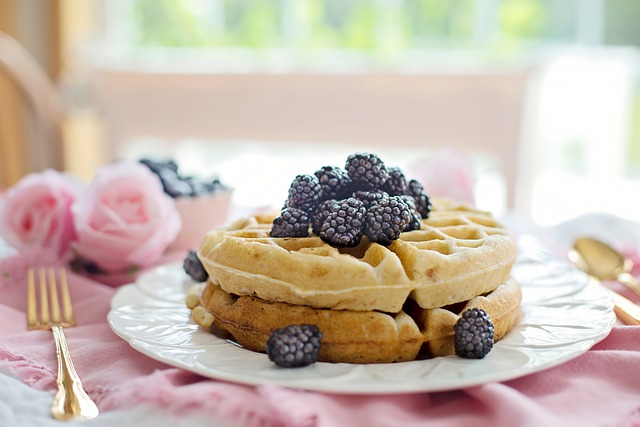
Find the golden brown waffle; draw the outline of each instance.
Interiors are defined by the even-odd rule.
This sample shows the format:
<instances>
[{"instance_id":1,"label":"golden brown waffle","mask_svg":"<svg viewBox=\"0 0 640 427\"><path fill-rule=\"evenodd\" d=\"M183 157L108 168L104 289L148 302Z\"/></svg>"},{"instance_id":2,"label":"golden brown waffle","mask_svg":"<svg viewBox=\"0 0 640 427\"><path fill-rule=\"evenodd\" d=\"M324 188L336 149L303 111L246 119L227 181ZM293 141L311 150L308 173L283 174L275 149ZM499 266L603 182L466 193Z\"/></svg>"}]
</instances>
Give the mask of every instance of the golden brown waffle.
<instances>
[{"instance_id":1,"label":"golden brown waffle","mask_svg":"<svg viewBox=\"0 0 640 427\"><path fill-rule=\"evenodd\" d=\"M404 309L395 314L389 314L376 311L359 311L320 309L279 302L264 301L256 297L231 295L209 281L202 294L199 307L194 309L194 319L204 327L213 327L229 332L240 345L254 351L264 351L267 339L273 330L292 324L310 323L318 325L323 334L322 344L319 356L319 361L354 363L379 363L409 361L421 357L454 355L453 336L453 326L459 317L458 313L466 309L476 307L484 309L490 316L494 325L496 341L502 338L514 324L518 316L521 297L520 285L511 279L487 295L475 297L464 303L442 308L424 309L409 300ZM208 320L195 315L196 311L203 308L212 315Z\"/></svg>"},{"instance_id":2,"label":"golden brown waffle","mask_svg":"<svg viewBox=\"0 0 640 427\"><path fill-rule=\"evenodd\" d=\"M508 280L516 254L515 243L505 228L489 213L442 199L433 201L433 208L429 219L422 221L420 230L402 233L400 238L387 247L369 242L365 237L356 248L334 248L315 236L300 238L270 238L269 233L273 219L271 215L249 217L208 233L199 247L198 255L213 281L229 294L255 296L265 301L280 302L317 308L327 308L369 312L373 310L398 314L409 297L423 308L437 308L469 300L476 296L489 293Z\"/></svg>"}]
</instances>

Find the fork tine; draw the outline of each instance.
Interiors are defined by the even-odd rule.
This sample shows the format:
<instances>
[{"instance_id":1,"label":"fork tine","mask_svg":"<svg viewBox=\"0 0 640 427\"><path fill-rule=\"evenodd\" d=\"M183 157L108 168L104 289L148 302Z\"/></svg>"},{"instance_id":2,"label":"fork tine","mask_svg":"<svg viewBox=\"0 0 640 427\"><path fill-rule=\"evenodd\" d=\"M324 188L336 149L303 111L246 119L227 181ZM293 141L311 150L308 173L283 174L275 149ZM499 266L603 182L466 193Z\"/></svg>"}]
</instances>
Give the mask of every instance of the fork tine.
<instances>
[{"instance_id":1,"label":"fork tine","mask_svg":"<svg viewBox=\"0 0 640 427\"><path fill-rule=\"evenodd\" d=\"M65 327L72 327L76 325L75 317L71 300L66 272L63 268L58 270L57 277L55 268L41 268L37 270L39 282L39 297L37 291L35 282L36 270L32 268L28 269L27 308L27 319L28 329L48 329L54 324L58 324Z\"/></svg>"},{"instance_id":2,"label":"fork tine","mask_svg":"<svg viewBox=\"0 0 640 427\"><path fill-rule=\"evenodd\" d=\"M29 330L52 329L55 345L58 371L56 379L57 390L51 410L53 417L58 420L88 420L98 416L99 410L95 404L87 394L73 364L63 329L68 326L75 326L74 316L68 286L65 269L60 269L58 275L61 288L59 292L55 268L39 268L38 272L40 289L40 320L38 321L37 295L35 283L35 269L28 269L27 296L28 300L27 317ZM47 293L47 280L50 291L50 297ZM64 307L59 307L61 298ZM64 322L61 318L61 309L64 316ZM50 311L53 319L49 318ZM51 303L49 308L49 297Z\"/></svg>"},{"instance_id":3,"label":"fork tine","mask_svg":"<svg viewBox=\"0 0 640 427\"><path fill-rule=\"evenodd\" d=\"M60 276L61 294L63 306L64 321L70 325L68 326L75 326L76 323L74 315L73 307L71 301L70 294L67 281L66 270L61 269L59 273Z\"/></svg>"},{"instance_id":4,"label":"fork tine","mask_svg":"<svg viewBox=\"0 0 640 427\"><path fill-rule=\"evenodd\" d=\"M49 307L48 294L46 284L46 274L45 269L39 269L40 287L40 313L41 311L40 323L42 326L46 326L50 324Z\"/></svg>"},{"instance_id":5,"label":"fork tine","mask_svg":"<svg viewBox=\"0 0 640 427\"><path fill-rule=\"evenodd\" d=\"M35 292L35 284L34 271L31 267L28 271L28 285L27 298L28 296L27 305L27 321L29 329L33 329L38 327L37 306Z\"/></svg>"},{"instance_id":6,"label":"fork tine","mask_svg":"<svg viewBox=\"0 0 640 427\"><path fill-rule=\"evenodd\" d=\"M61 319L60 307L58 298L57 283L55 275L55 271L52 267L48 270L49 276L49 284L51 307L51 319L53 324L60 324L62 320Z\"/></svg>"}]
</instances>

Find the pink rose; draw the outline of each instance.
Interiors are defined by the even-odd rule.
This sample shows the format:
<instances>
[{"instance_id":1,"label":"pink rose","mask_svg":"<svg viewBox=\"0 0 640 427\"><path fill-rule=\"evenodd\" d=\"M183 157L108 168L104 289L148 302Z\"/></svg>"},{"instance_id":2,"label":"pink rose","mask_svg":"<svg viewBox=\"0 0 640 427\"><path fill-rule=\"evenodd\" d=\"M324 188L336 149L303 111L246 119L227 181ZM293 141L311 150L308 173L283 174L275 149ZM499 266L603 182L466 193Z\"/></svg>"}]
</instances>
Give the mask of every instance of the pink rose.
<instances>
[{"instance_id":1,"label":"pink rose","mask_svg":"<svg viewBox=\"0 0 640 427\"><path fill-rule=\"evenodd\" d=\"M0 200L0 235L10 244L19 250L30 250L36 248L52 251L56 256L63 257L67 254L71 240L75 239L75 234L70 206L80 194L82 188L82 184L70 176L53 170L46 170L39 173L33 173L26 176L4 194Z\"/></svg>"},{"instance_id":2,"label":"pink rose","mask_svg":"<svg viewBox=\"0 0 640 427\"><path fill-rule=\"evenodd\" d=\"M173 200L164 193L159 179L145 167L137 163L127 162L119 162L104 166L98 171L85 196L72 206L78 239L74 247L79 256L94 263L105 272L122 272L148 266L159 260L166 248L176 237L181 227L181 221Z\"/></svg>"}]
</instances>

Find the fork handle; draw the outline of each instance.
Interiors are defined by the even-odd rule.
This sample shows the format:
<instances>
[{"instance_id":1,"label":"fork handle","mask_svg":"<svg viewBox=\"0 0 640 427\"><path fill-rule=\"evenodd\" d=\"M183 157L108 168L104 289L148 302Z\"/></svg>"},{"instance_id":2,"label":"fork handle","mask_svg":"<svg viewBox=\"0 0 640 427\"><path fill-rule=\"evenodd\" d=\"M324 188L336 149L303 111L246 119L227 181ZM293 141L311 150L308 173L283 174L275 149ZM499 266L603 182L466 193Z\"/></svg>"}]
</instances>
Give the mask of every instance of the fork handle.
<instances>
[{"instance_id":1,"label":"fork handle","mask_svg":"<svg viewBox=\"0 0 640 427\"><path fill-rule=\"evenodd\" d=\"M80 379L74 368L63 329L61 325L53 325L52 330L56 347L57 364L58 366L56 384L57 382L57 392L51 410L53 417L59 420L85 420L92 419L98 416L99 412L98 408L84 390Z\"/></svg>"}]
</instances>

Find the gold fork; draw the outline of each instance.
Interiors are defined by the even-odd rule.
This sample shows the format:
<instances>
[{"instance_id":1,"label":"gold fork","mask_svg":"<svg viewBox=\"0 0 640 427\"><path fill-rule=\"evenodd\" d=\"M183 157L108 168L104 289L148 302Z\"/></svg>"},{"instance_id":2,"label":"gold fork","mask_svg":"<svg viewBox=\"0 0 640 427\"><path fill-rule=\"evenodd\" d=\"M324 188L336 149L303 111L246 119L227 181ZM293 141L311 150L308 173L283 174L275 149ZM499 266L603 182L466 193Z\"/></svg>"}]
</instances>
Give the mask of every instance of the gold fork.
<instances>
[{"instance_id":1,"label":"gold fork","mask_svg":"<svg viewBox=\"0 0 640 427\"><path fill-rule=\"evenodd\" d=\"M53 417L59 420L85 420L92 419L98 416L99 412L98 408L84 390L80 379L73 365L64 333L62 327L74 327L76 323L71 302L65 270L60 268L59 274L62 308L61 313L55 269L38 269L40 297L40 318L38 319L37 310L35 276L35 269L28 269L28 305L27 320L29 330L52 329L56 347L57 363L57 392L51 410Z\"/></svg>"}]
</instances>

